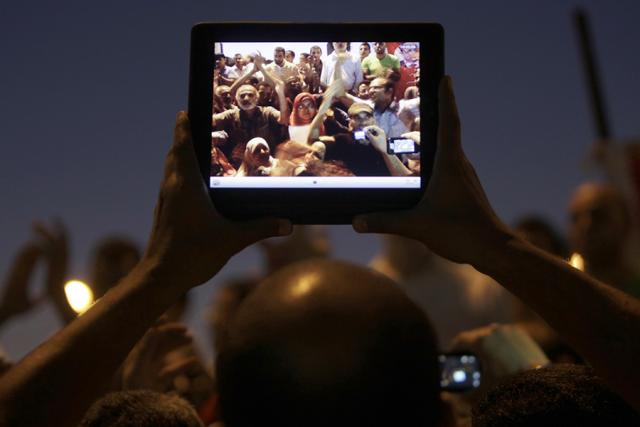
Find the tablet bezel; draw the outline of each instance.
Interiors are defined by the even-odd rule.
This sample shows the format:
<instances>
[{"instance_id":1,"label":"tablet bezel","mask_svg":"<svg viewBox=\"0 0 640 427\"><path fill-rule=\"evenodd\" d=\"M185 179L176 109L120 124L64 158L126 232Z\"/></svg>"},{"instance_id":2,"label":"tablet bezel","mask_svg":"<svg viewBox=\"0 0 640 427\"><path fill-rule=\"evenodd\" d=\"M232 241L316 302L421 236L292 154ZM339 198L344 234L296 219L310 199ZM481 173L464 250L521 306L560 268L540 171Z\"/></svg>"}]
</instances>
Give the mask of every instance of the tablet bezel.
<instances>
[{"instance_id":1,"label":"tablet bezel","mask_svg":"<svg viewBox=\"0 0 640 427\"><path fill-rule=\"evenodd\" d=\"M236 22L232 23L199 23L192 28L189 85L189 113L194 143L202 175L216 209L225 216L234 219L245 219L268 216L274 216L291 219L295 223L314 223L337 224L350 223L354 215L367 212L406 209L416 204L422 197L432 170L435 155L437 130L438 84L444 73L444 31L441 25L434 23L353 23L337 24L315 23L262 23ZM421 185L419 189L388 188L376 189L348 188L335 189L249 188L210 188L212 92L215 42L275 42L325 40L337 39L350 41L359 40L420 41L421 143Z\"/></svg>"}]
</instances>

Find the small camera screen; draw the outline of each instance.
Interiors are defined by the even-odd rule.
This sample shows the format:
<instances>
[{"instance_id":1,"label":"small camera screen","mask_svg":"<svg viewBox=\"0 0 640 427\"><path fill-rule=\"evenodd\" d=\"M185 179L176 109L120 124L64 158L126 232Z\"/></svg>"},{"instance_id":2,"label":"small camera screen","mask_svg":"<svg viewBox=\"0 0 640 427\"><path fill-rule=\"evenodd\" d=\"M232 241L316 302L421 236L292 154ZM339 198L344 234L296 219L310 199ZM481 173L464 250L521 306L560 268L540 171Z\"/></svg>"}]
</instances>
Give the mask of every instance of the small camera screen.
<instances>
[{"instance_id":1,"label":"small camera screen","mask_svg":"<svg viewBox=\"0 0 640 427\"><path fill-rule=\"evenodd\" d=\"M451 391L463 391L478 388L481 383L481 378L480 365L476 356L471 354L456 355L456 354L439 355L439 360L441 375L440 383L441 389Z\"/></svg>"},{"instance_id":2,"label":"small camera screen","mask_svg":"<svg viewBox=\"0 0 640 427\"><path fill-rule=\"evenodd\" d=\"M390 140L389 144L392 151L396 154L406 154L415 152L415 142L410 139L396 139L394 140Z\"/></svg>"},{"instance_id":3,"label":"small camera screen","mask_svg":"<svg viewBox=\"0 0 640 427\"><path fill-rule=\"evenodd\" d=\"M339 42L243 42L221 41L212 45L215 62L213 71L210 186L214 187L259 188L420 188L420 154L399 155L405 153L414 153L414 141L404 134L420 131L420 44L416 42L373 42L361 41ZM396 137L394 153L388 153L387 141ZM401 162L389 161L389 156L396 156Z\"/></svg>"},{"instance_id":4,"label":"small camera screen","mask_svg":"<svg viewBox=\"0 0 640 427\"><path fill-rule=\"evenodd\" d=\"M361 140L366 140L365 132L363 131L355 131L354 134L354 138L356 141Z\"/></svg>"}]
</instances>

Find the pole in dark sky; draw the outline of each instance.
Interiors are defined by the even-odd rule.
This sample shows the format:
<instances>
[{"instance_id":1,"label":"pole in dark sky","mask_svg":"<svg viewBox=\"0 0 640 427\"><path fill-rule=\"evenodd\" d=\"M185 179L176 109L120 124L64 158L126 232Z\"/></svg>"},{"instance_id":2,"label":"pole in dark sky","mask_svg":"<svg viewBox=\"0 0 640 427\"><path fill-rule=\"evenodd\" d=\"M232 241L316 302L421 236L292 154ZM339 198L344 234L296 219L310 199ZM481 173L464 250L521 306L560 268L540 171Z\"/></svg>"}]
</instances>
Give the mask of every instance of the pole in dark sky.
<instances>
[{"instance_id":1,"label":"pole in dark sky","mask_svg":"<svg viewBox=\"0 0 640 427\"><path fill-rule=\"evenodd\" d=\"M587 84L598 139L603 143L611 137L609 122L603 97L591 34L588 18L586 13L583 9L577 8L574 13L574 21L578 37L583 65L586 74Z\"/></svg>"}]
</instances>

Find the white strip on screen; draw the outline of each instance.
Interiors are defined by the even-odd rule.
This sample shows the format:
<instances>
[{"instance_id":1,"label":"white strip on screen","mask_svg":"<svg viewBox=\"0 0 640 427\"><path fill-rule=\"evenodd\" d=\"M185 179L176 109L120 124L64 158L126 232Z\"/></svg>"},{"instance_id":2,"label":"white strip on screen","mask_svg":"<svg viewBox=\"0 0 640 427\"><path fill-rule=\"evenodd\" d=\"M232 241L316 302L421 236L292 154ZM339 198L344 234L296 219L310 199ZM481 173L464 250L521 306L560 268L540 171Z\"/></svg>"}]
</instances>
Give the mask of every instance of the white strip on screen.
<instances>
[{"instance_id":1,"label":"white strip on screen","mask_svg":"<svg viewBox=\"0 0 640 427\"><path fill-rule=\"evenodd\" d=\"M307 177L210 177L210 188L299 188L318 189L363 188L397 188L401 189L412 188L420 188L420 177Z\"/></svg>"}]
</instances>

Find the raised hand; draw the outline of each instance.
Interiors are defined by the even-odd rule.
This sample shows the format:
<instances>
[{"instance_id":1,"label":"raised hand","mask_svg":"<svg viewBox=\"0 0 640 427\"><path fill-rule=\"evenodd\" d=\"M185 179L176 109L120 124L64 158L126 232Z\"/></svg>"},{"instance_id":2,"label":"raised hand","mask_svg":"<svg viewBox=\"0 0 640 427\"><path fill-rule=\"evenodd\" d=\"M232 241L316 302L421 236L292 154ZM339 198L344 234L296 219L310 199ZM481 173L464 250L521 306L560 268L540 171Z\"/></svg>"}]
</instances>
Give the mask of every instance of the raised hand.
<instances>
[{"instance_id":1,"label":"raised hand","mask_svg":"<svg viewBox=\"0 0 640 427\"><path fill-rule=\"evenodd\" d=\"M191 139L190 122L185 112L178 113L174 136L174 144L167 157L165 168L165 174L155 212L152 233L142 262L157 266L158 273L179 289L185 291L210 279L227 262L230 257L245 247L267 237L288 234L291 230L291 223L285 220L269 218L247 221L232 221L225 218L216 211L210 199L200 172Z\"/></svg>"},{"instance_id":2,"label":"raised hand","mask_svg":"<svg viewBox=\"0 0 640 427\"><path fill-rule=\"evenodd\" d=\"M255 71L257 72L263 66L265 62L265 58L259 52L254 56L254 60L253 62Z\"/></svg>"},{"instance_id":3,"label":"raised hand","mask_svg":"<svg viewBox=\"0 0 640 427\"><path fill-rule=\"evenodd\" d=\"M5 277L0 298L0 323L10 318L28 311L35 306L38 300L33 298L29 295L29 283L37 262L42 256L42 251L41 247L33 242L28 242L17 252L6 277Z\"/></svg>"},{"instance_id":4,"label":"raised hand","mask_svg":"<svg viewBox=\"0 0 640 427\"><path fill-rule=\"evenodd\" d=\"M386 135L383 129L377 126L368 126L363 129L364 133L365 131L366 138L376 150L382 154L387 154L387 140Z\"/></svg>"},{"instance_id":5,"label":"raised hand","mask_svg":"<svg viewBox=\"0 0 640 427\"><path fill-rule=\"evenodd\" d=\"M47 265L47 270L45 280L47 294L52 301L59 315L63 321L68 323L74 319L76 315L68 304L64 290L64 285L67 278L69 258L69 248L67 232L66 228L60 220L54 220L50 226L42 222L35 222L33 228L42 246Z\"/></svg>"},{"instance_id":6,"label":"raised hand","mask_svg":"<svg viewBox=\"0 0 640 427\"><path fill-rule=\"evenodd\" d=\"M473 264L487 254L488 250L512 237L511 233L496 215L487 199L475 172L462 150L461 142L460 123L450 78L445 76L439 84L439 109L438 146L435 159L434 169L423 198L416 207L410 210L360 215L354 219L354 227L357 231L396 234L421 241L436 253L452 261Z\"/></svg>"}]
</instances>

